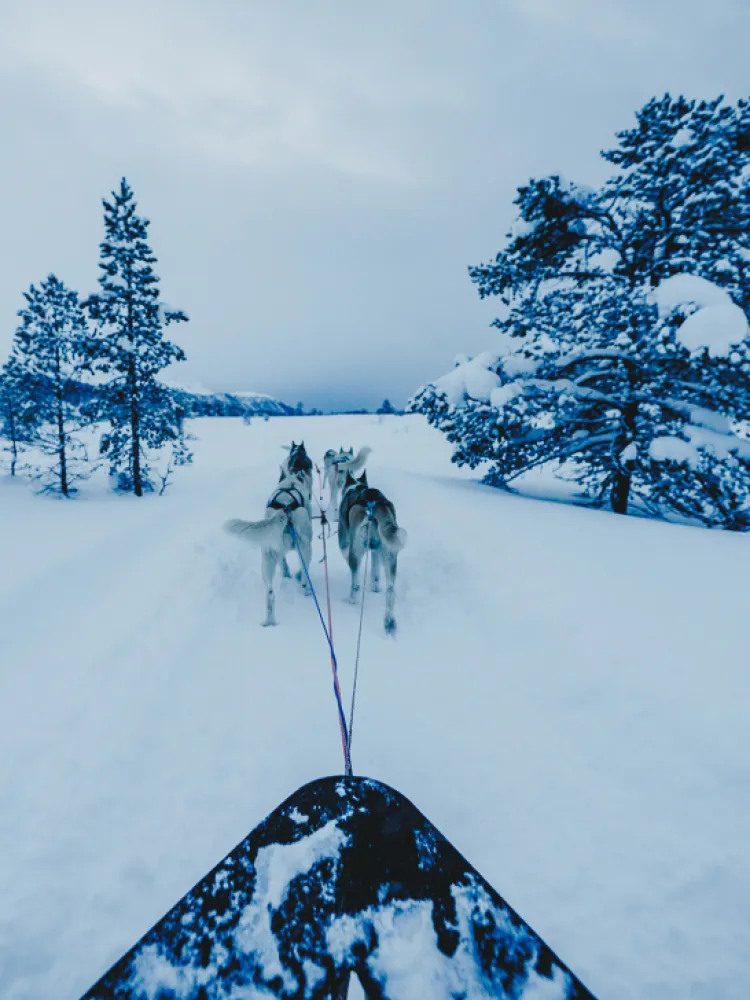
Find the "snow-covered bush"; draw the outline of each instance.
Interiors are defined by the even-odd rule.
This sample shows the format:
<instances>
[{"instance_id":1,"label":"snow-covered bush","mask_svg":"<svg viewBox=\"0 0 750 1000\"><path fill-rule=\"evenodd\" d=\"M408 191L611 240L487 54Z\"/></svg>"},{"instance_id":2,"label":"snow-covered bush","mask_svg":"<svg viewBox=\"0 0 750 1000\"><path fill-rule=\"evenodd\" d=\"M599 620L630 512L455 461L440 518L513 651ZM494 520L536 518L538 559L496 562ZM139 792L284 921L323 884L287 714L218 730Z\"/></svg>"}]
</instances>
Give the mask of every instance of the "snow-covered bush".
<instances>
[{"instance_id":1,"label":"snow-covered bush","mask_svg":"<svg viewBox=\"0 0 750 1000\"><path fill-rule=\"evenodd\" d=\"M538 465L554 463L580 484L589 498L624 514L635 497L647 506L668 507L711 524L743 528L750 486L747 445L737 429L750 419L750 348L747 316L750 304L750 101L727 106L720 100L698 104L667 97L640 110L637 128L619 134L619 147L602 155L619 170L596 192L553 177L531 182L517 194L519 217L495 261L469 270L482 296L499 295L506 315L493 324L502 332L499 352L460 360L452 372L416 393L409 408L424 413L456 445L454 461L474 467L489 460L487 481L500 486Z\"/></svg>"}]
</instances>

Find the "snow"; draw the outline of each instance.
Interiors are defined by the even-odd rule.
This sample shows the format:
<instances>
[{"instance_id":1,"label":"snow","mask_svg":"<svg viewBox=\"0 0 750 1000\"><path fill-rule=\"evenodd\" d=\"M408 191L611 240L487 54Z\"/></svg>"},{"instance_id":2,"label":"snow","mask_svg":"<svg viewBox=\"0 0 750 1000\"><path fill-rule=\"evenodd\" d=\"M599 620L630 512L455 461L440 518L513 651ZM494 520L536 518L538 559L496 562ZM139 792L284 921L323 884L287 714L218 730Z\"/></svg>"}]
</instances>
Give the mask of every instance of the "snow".
<instances>
[{"instance_id":1,"label":"snow","mask_svg":"<svg viewBox=\"0 0 750 1000\"><path fill-rule=\"evenodd\" d=\"M517 353L501 358L502 371L510 378L533 374L538 367L539 363L533 359Z\"/></svg>"},{"instance_id":2,"label":"snow","mask_svg":"<svg viewBox=\"0 0 750 1000\"><path fill-rule=\"evenodd\" d=\"M658 305L661 315L667 315L676 308L687 303L692 303L701 308L724 305L731 302L731 298L725 290L708 280L691 274L677 274L662 281L651 293L652 300Z\"/></svg>"},{"instance_id":3,"label":"snow","mask_svg":"<svg viewBox=\"0 0 750 1000\"><path fill-rule=\"evenodd\" d=\"M509 382L492 390L490 397L490 402L493 407L499 410L503 409L505 406L519 395L523 393L523 385L518 382Z\"/></svg>"},{"instance_id":4,"label":"snow","mask_svg":"<svg viewBox=\"0 0 750 1000\"><path fill-rule=\"evenodd\" d=\"M677 337L686 349L692 352L707 348L711 357L725 357L730 353L733 347L747 338L750 333L747 318L740 307L731 302L701 309L689 316L677 331Z\"/></svg>"},{"instance_id":5,"label":"snow","mask_svg":"<svg viewBox=\"0 0 750 1000\"><path fill-rule=\"evenodd\" d=\"M682 127L674 135L670 143L671 146L676 149L681 149L693 144L695 140L691 130L687 127Z\"/></svg>"},{"instance_id":6,"label":"snow","mask_svg":"<svg viewBox=\"0 0 750 1000\"><path fill-rule=\"evenodd\" d=\"M491 1000L500 995L497 983L491 984L477 974L476 956L470 952L472 937L471 924L490 915L509 958L523 961L523 956L530 955L525 967L530 967L526 983L521 993L514 993L518 1000L564 1000L570 995L570 980L566 973L557 969L551 978L541 977L534 970L538 954L525 931L514 925L506 913L501 916L483 891L476 887L454 887L453 892L456 905L456 924L461 940L454 954L446 955L440 951L433 921L433 903L424 901L397 901L367 910L356 918L346 915L335 920L327 931L327 943L331 954L339 962L352 955L354 948L372 937L374 931L378 946L368 963L368 969L379 983L387 996L413 1000L429 997L433 1000L452 1000L459 996L469 1000Z\"/></svg>"},{"instance_id":7,"label":"snow","mask_svg":"<svg viewBox=\"0 0 750 1000\"><path fill-rule=\"evenodd\" d=\"M169 388L187 393L193 395L199 395L212 396L217 394L213 391L198 383L184 383L172 378L160 377L161 383Z\"/></svg>"},{"instance_id":8,"label":"snow","mask_svg":"<svg viewBox=\"0 0 750 1000\"><path fill-rule=\"evenodd\" d=\"M434 382L435 388L445 394L450 405L459 406L465 401L467 396L477 400L488 401L492 391L501 382L494 369L498 363L498 355L484 352L471 359L457 364L451 371Z\"/></svg>"},{"instance_id":9,"label":"snow","mask_svg":"<svg viewBox=\"0 0 750 1000\"><path fill-rule=\"evenodd\" d=\"M669 435L659 436L650 443L649 454L654 461L669 461L688 464L694 468L700 464L702 453L710 452L720 459L727 460L733 453L750 462L750 441L734 433L727 418L702 408L694 407L692 412L695 423L684 425L683 430L684 438Z\"/></svg>"},{"instance_id":10,"label":"snow","mask_svg":"<svg viewBox=\"0 0 750 1000\"><path fill-rule=\"evenodd\" d=\"M242 914L236 935L237 945L240 953L250 954L258 959L267 981L277 976L283 980L286 991L295 989L295 979L283 968L278 950L278 944L271 927L272 912L279 908L294 877L310 870L316 863L325 858L337 858L347 838L332 820L314 833L293 844L273 844L259 850L256 862L257 879L253 902Z\"/></svg>"},{"instance_id":11,"label":"snow","mask_svg":"<svg viewBox=\"0 0 750 1000\"><path fill-rule=\"evenodd\" d=\"M696 449L688 440L669 435L665 435L654 438L651 442L649 448L650 457L656 462L696 463L699 459Z\"/></svg>"},{"instance_id":12,"label":"snow","mask_svg":"<svg viewBox=\"0 0 750 1000\"><path fill-rule=\"evenodd\" d=\"M105 493L106 476L91 481L75 502L37 496L20 484L1 482L0 577L0 994L3 1000L75 1000L154 922L292 791L315 777L342 771L341 753L326 645L313 607L293 581L278 587L278 629L262 629L263 592L257 555L221 533L225 518L260 516L276 477L282 443L303 438L318 461L329 447L370 444L369 478L392 498L410 538L400 560L395 641L382 634L383 597L367 594L353 748L355 771L387 781L415 803L602 1000L656 1000L689 996L745 1000L750 967L746 938L750 917L748 674L746 651L747 538L530 500L482 487L449 463L451 445L420 417L364 417L190 420L196 463L179 472L165 497L140 500ZM330 563L335 635L347 708L360 608L345 604L348 570L334 543ZM301 858L268 856L267 882L277 897ZM142 975L169 975L156 954ZM408 951L409 939L393 935L386 946ZM312 581L323 585L318 541Z\"/></svg>"},{"instance_id":13,"label":"snow","mask_svg":"<svg viewBox=\"0 0 750 1000\"><path fill-rule=\"evenodd\" d=\"M694 352L706 349L711 357L726 357L732 352L732 348L750 336L750 329L747 318L741 308L733 302L727 291L707 280L693 275L682 274L673 276L660 283L651 295L662 316L667 315L674 310L690 304L696 306L697 310L689 314L677 331L677 338L688 351Z\"/></svg>"}]
</instances>

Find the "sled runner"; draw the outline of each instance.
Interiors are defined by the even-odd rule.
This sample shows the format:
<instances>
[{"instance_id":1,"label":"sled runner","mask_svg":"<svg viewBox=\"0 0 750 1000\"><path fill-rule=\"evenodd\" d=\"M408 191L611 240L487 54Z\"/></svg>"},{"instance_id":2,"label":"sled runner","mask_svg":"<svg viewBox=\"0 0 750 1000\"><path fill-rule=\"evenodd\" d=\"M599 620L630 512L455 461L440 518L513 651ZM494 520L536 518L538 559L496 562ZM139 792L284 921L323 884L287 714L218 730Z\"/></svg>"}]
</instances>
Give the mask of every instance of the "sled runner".
<instances>
[{"instance_id":1,"label":"sled runner","mask_svg":"<svg viewBox=\"0 0 750 1000\"><path fill-rule=\"evenodd\" d=\"M355 972L367 997L376 1000L443 1000L485 998L593 1000L592 995L538 936L408 800L382 783L359 777L328 777L304 786L282 804L206 876L86 993L82 1000L168 1000L257 1000L269 997L321 1000L344 996L349 975Z\"/></svg>"}]
</instances>

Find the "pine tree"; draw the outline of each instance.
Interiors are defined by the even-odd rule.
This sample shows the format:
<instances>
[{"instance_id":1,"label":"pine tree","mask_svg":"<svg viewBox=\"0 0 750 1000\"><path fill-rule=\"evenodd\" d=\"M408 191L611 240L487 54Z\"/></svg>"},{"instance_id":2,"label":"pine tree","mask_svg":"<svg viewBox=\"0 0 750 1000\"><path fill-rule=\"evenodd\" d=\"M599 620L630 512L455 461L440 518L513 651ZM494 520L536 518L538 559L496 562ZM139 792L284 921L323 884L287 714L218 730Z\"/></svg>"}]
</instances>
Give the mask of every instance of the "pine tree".
<instances>
[{"instance_id":1,"label":"pine tree","mask_svg":"<svg viewBox=\"0 0 750 1000\"><path fill-rule=\"evenodd\" d=\"M33 412L29 406L24 388L25 372L16 355L12 353L0 373L0 433L7 442L3 449L9 456L9 466L10 476L18 474L20 457L25 448L33 439L35 431L35 422Z\"/></svg>"},{"instance_id":2,"label":"pine tree","mask_svg":"<svg viewBox=\"0 0 750 1000\"><path fill-rule=\"evenodd\" d=\"M648 103L637 115L637 127L618 134L619 145L602 156L619 169L598 192L552 177L532 181L518 192L519 219L493 263L469 269L481 296L499 295L507 313L494 323L502 332L505 356L494 359L495 388L482 399L468 399L455 406L429 387L413 402L458 443L455 459L475 466L489 458L494 464L487 481L504 484L538 464L561 462L595 502L608 502L616 513L627 513L634 489L640 501L681 508L688 479L693 492L716 490L718 482L748 480L744 443L733 434L733 422L750 419L750 355L743 331L750 298L750 102L727 105L721 99L698 103L668 96ZM723 298L722 312L707 313L717 325L698 342L686 336L706 296ZM721 504L709 505L709 516L736 527L739 516ZM717 351L728 314L738 335ZM666 447L665 439L676 439L691 448ZM735 463L730 477L720 465Z\"/></svg>"},{"instance_id":3,"label":"pine tree","mask_svg":"<svg viewBox=\"0 0 750 1000\"><path fill-rule=\"evenodd\" d=\"M377 415L392 415L397 412L390 400L386 398L376 412Z\"/></svg>"},{"instance_id":4,"label":"pine tree","mask_svg":"<svg viewBox=\"0 0 750 1000\"><path fill-rule=\"evenodd\" d=\"M21 323L16 332L13 348L13 360L16 367L18 394L26 416L25 424L28 430L33 424L36 443L44 453L54 456L55 463L51 479L45 486L68 496L73 492L73 483L84 475L79 459L85 459L85 450L75 434L87 421L85 414L76 403L75 390L87 356L87 328L86 319L76 292L67 288L55 275L50 275L37 287L33 285L24 295L27 305L19 311Z\"/></svg>"},{"instance_id":5,"label":"pine tree","mask_svg":"<svg viewBox=\"0 0 750 1000\"><path fill-rule=\"evenodd\" d=\"M184 312L164 308L160 302L158 278L153 269L156 259L147 241L149 221L137 214L133 192L123 177L119 191L113 192L112 201L104 201L105 240L100 245L100 292L88 299L87 306L98 330L93 355L97 370L112 376L101 391L102 415L109 421L110 430L102 436L100 449L109 459L111 474L117 477L117 488L139 495L154 488L149 462L152 455L166 445L182 448L180 424L173 393L157 380L157 374L169 364L186 359L183 350L163 337L163 327L188 319Z\"/></svg>"}]
</instances>

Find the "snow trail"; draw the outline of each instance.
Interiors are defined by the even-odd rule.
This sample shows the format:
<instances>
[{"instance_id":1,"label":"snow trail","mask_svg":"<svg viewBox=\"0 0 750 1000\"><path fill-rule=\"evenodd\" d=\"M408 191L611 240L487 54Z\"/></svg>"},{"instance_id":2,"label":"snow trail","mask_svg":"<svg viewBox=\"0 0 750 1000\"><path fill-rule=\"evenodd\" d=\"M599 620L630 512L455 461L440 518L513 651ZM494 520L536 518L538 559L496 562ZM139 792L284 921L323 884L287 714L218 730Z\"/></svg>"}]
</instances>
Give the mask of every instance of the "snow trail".
<instances>
[{"instance_id":1,"label":"snow trail","mask_svg":"<svg viewBox=\"0 0 750 1000\"><path fill-rule=\"evenodd\" d=\"M263 593L257 552L221 534L226 517L259 517L276 477L282 444L302 438L318 460L328 447L370 444L369 478L393 500L409 541L400 559L395 640L383 634L383 594L367 594L353 749L354 772L382 779L410 797L598 995L618 1000L704 995L740 1000L750 964L741 939L750 919L750 868L743 836L749 821L750 759L744 714L750 688L743 652L747 539L525 500L479 486L450 466L446 442L418 418L292 418L264 421L199 420L195 463L163 498L130 503L95 494L66 505L10 489L0 545L26 564L15 583L5 573L0 591L0 996L12 1000L51 996L73 1000L265 815L304 781L343 769L326 642L312 603L292 580L278 587L278 629L262 629ZM348 570L332 537L329 552L336 646L347 713L360 608L347 605ZM321 545L316 539L311 576L323 600Z\"/></svg>"}]
</instances>

